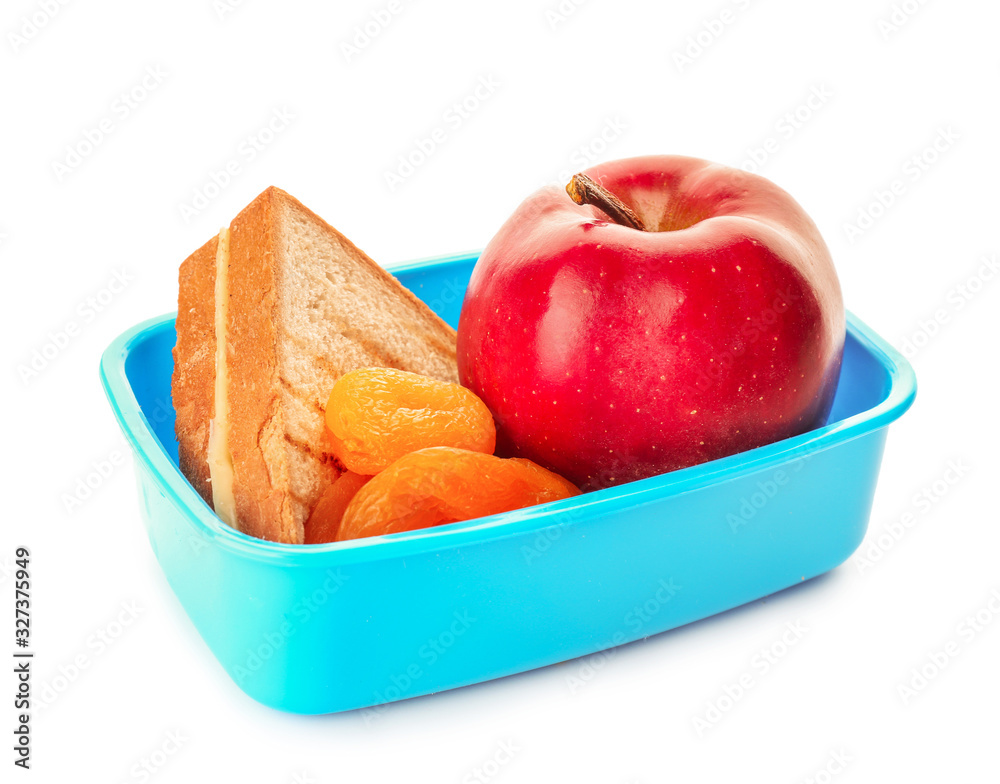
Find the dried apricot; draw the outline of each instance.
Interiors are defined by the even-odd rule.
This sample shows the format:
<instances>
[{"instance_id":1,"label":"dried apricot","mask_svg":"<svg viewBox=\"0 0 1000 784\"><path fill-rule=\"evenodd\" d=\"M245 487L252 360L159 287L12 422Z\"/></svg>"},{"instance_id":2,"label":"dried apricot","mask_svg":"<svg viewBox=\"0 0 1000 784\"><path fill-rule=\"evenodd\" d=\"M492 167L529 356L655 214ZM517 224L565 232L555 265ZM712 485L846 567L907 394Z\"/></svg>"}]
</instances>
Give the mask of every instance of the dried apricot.
<instances>
[{"instance_id":1,"label":"dried apricot","mask_svg":"<svg viewBox=\"0 0 1000 784\"><path fill-rule=\"evenodd\" d=\"M402 457L372 479L353 498L344 513L337 535L338 541L430 527L508 511L577 495L579 490L565 479L526 459L504 459L488 454L449 447L432 447L419 450Z\"/></svg>"},{"instance_id":2,"label":"dried apricot","mask_svg":"<svg viewBox=\"0 0 1000 784\"><path fill-rule=\"evenodd\" d=\"M334 541L344 513L349 503L358 491L372 478L348 471L337 478L326 490L313 509L305 525L305 544L316 544Z\"/></svg>"},{"instance_id":3,"label":"dried apricot","mask_svg":"<svg viewBox=\"0 0 1000 784\"><path fill-rule=\"evenodd\" d=\"M485 405L473 392L458 385L395 369L374 367L352 371L341 377L334 386L326 407L326 423L336 455L347 468L356 473L374 475L405 455L426 447L447 446L491 454L495 449L496 432L492 415Z\"/></svg>"}]
</instances>

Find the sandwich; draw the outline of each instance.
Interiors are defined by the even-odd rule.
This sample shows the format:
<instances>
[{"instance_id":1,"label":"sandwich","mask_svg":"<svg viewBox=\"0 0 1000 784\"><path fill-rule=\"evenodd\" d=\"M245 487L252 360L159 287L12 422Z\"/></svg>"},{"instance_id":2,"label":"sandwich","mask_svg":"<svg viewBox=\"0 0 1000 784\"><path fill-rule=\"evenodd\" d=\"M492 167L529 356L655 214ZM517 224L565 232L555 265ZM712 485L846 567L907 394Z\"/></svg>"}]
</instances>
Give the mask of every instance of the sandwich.
<instances>
[{"instance_id":1,"label":"sandwich","mask_svg":"<svg viewBox=\"0 0 1000 784\"><path fill-rule=\"evenodd\" d=\"M364 367L394 367L457 384L455 331L344 236L284 191L271 186L250 203L228 226L188 257L180 267L172 388L180 468L195 489L223 521L248 535L279 542L302 543L309 515L328 486L345 470L333 454L324 423L324 408L334 383L346 372Z\"/></svg>"}]
</instances>

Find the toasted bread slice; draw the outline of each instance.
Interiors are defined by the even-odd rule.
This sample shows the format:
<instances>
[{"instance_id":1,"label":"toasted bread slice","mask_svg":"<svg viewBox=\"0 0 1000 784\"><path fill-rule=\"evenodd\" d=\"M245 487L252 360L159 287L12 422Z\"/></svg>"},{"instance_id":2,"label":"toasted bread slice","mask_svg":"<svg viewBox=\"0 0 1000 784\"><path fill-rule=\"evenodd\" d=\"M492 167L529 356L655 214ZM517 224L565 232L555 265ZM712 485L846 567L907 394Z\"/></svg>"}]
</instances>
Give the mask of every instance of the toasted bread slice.
<instances>
[{"instance_id":1,"label":"toasted bread slice","mask_svg":"<svg viewBox=\"0 0 1000 784\"><path fill-rule=\"evenodd\" d=\"M344 470L330 450L324 423L324 407L334 382L347 371L368 366L396 367L456 383L455 332L350 241L284 191L271 186L234 218L229 228L228 305L224 339L229 453L233 467L234 526L251 535L276 541L303 543L305 521L324 490ZM181 469L207 501L217 489L206 478L209 442L215 408L215 273L217 243L209 242L182 264L173 386Z\"/></svg>"}]
</instances>

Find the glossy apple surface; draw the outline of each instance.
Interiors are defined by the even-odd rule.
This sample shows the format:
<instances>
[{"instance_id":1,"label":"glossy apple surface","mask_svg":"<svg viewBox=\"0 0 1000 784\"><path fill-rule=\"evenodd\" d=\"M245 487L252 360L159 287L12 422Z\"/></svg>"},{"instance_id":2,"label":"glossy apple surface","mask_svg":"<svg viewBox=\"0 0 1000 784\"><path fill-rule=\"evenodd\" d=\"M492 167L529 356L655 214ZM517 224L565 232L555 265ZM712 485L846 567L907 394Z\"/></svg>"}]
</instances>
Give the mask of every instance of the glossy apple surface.
<instances>
[{"instance_id":1,"label":"glossy apple surface","mask_svg":"<svg viewBox=\"0 0 1000 784\"><path fill-rule=\"evenodd\" d=\"M791 196L765 178L703 160L673 156L652 156L614 161L584 172L633 212L642 228L622 224L592 203L578 204L559 187L543 188L524 201L488 245L475 266L462 309L458 334L458 363L462 383L481 396L498 424L498 453L526 457L562 475L586 490L615 485L714 459L799 434L826 422L839 375L846 323L840 289L830 254L815 225Z\"/></svg>"}]
</instances>

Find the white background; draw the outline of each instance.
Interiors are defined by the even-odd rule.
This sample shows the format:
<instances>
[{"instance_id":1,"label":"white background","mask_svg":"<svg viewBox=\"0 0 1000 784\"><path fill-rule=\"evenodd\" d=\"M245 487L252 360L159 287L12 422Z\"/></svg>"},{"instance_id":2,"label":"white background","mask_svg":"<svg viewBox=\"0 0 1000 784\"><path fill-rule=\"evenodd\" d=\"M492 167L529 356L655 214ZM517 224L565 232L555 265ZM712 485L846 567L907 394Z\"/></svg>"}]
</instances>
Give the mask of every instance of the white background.
<instances>
[{"instance_id":1,"label":"white background","mask_svg":"<svg viewBox=\"0 0 1000 784\"><path fill-rule=\"evenodd\" d=\"M0 104L3 108L0 258L3 263L4 460L3 603L12 602L12 549L25 543L33 552L35 691L66 686L34 714L34 769L16 780L127 782L174 731L184 739L150 780L272 782L472 781L486 769L499 781L902 781L993 780L997 776L1000 616L997 523L997 282L985 261L998 256L999 6L990 2L701 2L474 3L400 0L390 20L365 45L357 30L388 2L321 4L248 0L230 10L209 0L149 3L10 1L0 11ZM372 723L357 712L309 719L259 707L230 682L195 632L160 574L140 523L130 462L124 459L87 499L74 498L78 481L126 451L98 384L97 359L109 340L136 322L175 309L177 264L270 183L287 189L385 264L481 247L528 192L598 160L650 153L680 153L741 165L756 150L761 172L791 192L820 225L837 263L848 307L900 348L909 340L920 387L916 405L891 431L868 537L856 555L829 575L760 602L585 662L573 661L516 677L395 705ZM905 700L897 688L949 642L957 653L925 687ZM795 620L808 631L765 676L751 664ZM756 683L700 736L694 722L748 671ZM386 177L438 126L447 139L394 188ZM278 110L294 117L252 161L238 151ZM73 321L78 332L37 375L24 378L23 367ZM192 216L181 212L233 158L241 171ZM498 85L460 124L446 118L484 79ZM139 614L108 648L93 643L131 602ZM68 154L103 122L110 130L88 155ZM119 99L158 74L131 109ZM517 750L498 770L490 764L506 741ZM877 200L896 180L901 190L885 208ZM964 619L979 612L985 623L972 635ZM4 698L4 738L15 712ZM909 511L916 523L900 532L898 520ZM128 283L105 290L116 270ZM861 211L876 217L856 233Z\"/></svg>"}]
</instances>

